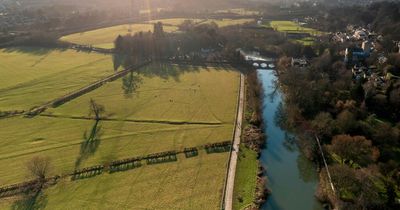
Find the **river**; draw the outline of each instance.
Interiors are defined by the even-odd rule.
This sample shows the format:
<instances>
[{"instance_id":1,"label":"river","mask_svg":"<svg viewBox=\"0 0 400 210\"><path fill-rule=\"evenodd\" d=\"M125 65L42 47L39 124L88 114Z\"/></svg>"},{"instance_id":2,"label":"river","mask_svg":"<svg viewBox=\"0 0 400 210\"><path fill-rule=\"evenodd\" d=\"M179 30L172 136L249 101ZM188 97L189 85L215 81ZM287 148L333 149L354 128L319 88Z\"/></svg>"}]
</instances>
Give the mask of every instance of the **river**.
<instances>
[{"instance_id":1,"label":"river","mask_svg":"<svg viewBox=\"0 0 400 210\"><path fill-rule=\"evenodd\" d=\"M294 141L293 136L279 126L276 119L279 112L279 107L283 104L282 94L279 90L275 91L275 87L274 82L277 78L274 71L270 70L258 70L258 77L264 89L263 112L263 117L267 139L266 147L262 150L260 160L263 166L266 168L268 180L267 185L272 192L265 203L262 207L263 210L321 210L322 208L319 202L316 200L314 195L318 184L318 176L315 166L302 155Z\"/></svg>"}]
</instances>

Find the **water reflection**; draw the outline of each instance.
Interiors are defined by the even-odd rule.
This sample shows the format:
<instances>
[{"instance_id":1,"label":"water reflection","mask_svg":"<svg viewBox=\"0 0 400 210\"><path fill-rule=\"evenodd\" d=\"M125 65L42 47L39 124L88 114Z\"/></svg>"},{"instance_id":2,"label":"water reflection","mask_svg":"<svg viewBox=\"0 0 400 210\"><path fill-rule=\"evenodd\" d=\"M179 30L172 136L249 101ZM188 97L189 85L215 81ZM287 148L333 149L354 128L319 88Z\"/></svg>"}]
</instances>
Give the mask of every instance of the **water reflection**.
<instances>
[{"instance_id":1,"label":"water reflection","mask_svg":"<svg viewBox=\"0 0 400 210\"><path fill-rule=\"evenodd\" d=\"M258 75L264 89L263 113L263 117L265 128L265 132L268 136L267 147L262 150L260 160L264 167L267 168L268 186L272 192L262 209L274 210L278 209L291 210L301 210L322 209L314 196L317 185L317 174L312 163L307 160L297 147L298 143L295 136L291 135L285 128L286 115L284 111L285 109L283 101L284 97L280 91L276 82L277 78L273 71L267 70L260 70Z\"/></svg>"}]
</instances>

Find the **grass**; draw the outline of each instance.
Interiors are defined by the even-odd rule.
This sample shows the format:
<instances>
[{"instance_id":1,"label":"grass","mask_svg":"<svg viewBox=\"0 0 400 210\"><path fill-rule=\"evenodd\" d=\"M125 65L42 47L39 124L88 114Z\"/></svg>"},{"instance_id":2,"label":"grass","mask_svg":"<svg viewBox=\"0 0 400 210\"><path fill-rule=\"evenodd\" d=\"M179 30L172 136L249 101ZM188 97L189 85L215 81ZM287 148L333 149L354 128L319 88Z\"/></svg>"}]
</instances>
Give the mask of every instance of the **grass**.
<instances>
[{"instance_id":1,"label":"grass","mask_svg":"<svg viewBox=\"0 0 400 210\"><path fill-rule=\"evenodd\" d=\"M240 15L260 15L260 12L258 11L250 10L243 8L234 8L234 9L218 10L214 13L232 13Z\"/></svg>"},{"instance_id":2,"label":"grass","mask_svg":"<svg viewBox=\"0 0 400 210\"><path fill-rule=\"evenodd\" d=\"M22 47L20 48L9 48L0 50L0 56L2 60L0 64L0 110L4 111L11 110L28 110L33 107L41 105L51 100L61 96L114 73L112 60L111 56L94 53L89 53L77 52L73 50L67 50L63 51L40 48L32 48Z\"/></svg>"},{"instance_id":3,"label":"grass","mask_svg":"<svg viewBox=\"0 0 400 210\"><path fill-rule=\"evenodd\" d=\"M35 201L44 209L191 209L195 210L208 209L219 209L226 164L228 157L228 153L223 153L207 155L202 151L197 157L186 159L183 155L179 156L177 162L173 162L155 165L147 165L128 171L110 174L103 174L92 178L84 179L72 182L65 180L55 186L45 190L43 195ZM0 209L9 209L16 203L15 199L0 203Z\"/></svg>"},{"instance_id":4,"label":"grass","mask_svg":"<svg viewBox=\"0 0 400 210\"><path fill-rule=\"evenodd\" d=\"M82 109L82 107L88 107L89 102L92 98L98 103L103 105L106 110L106 114L109 118L122 119L152 121L186 122L199 123L208 123L233 124L237 91L238 93L239 74L230 67L202 67L170 65L153 65L148 67L141 69L139 74L135 73L132 77L128 76L107 84L98 89L87 94L77 99L67 103L55 109L50 109L46 112L58 116L71 116L78 117L87 116L87 109ZM129 94L127 84L136 84L139 86Z\"/></svg>"},{"instance_id":5,"label":"grass","mask_svg":"<svg viewBox=\"0 0 400 210\"><path fill-rule=\"evenodd\" d=\"M288 33L307 33L311 35L312 36L317 36L322 34L323 33L319 31L311 28L301 26L297 23L292 21L271 21L264 24L265 27L272 28L277 31ZM293 39L292 41L300 43L307 46L313 45L315 40L313 37L305 37L307 38L297 39Z\"/></svg>"},{"instance_id":6,"label":"grass","mask_svg":"<svg viewBox=\"0 0 400 210\"><path fill-rule=\"evenodd\" d=\"M114 47L113 41L118 37L116 36L121 35L134 34L141 31L145 32L153 30L153 24L125 24L104 28L83 32L68 35L60 38L61 40L77 44L87 45L91 45L95 47L104 48L110 49ZM167 32L172 32L178 29L177 27L171 26L164 26L164 30Z\"/></svg>"},{"instance_id":7,"label":"grass","mask_svg":"<svg viewBox=\"0 0 400 210\"><path fill-rule=\"evenodd\" d=\"M191 147L203 145L209 143L225 141L231 139L232 125L174 125L155 123L137 123L122 121L111 122L105 121L100 122L99 143L98 147L91 153L80 155L81 144L84 140L84 134L89 132L94 124L94 120L82 120L63 118L41 117L33 118L10 118L0 120L0 135L2 138L0 145L0 165L5 166L0 169L0 186L20 182L26 178L26 163L35 156L46 156L51 158L53 167L52 174L59 174L74 171L76 161L80 158L81 162L77 167L80 168L99 164L113 160L172 150L180 150L186 147Z\"/></svg>"},{"instance_id":8,"label":"grass","mask_svg":"<svg viewBox=\"0 0 400 210\"><path fill-rule=\"evenodd\" d=\"M203 23L205 23L208 24L213 22L217 24L220 27L225 27L235 25L241 25L250 22L254 21L254 19L244 18L242 19L209 19Z\"/></svg>"},{"instance_id":9,"label":"grass","mask_svg":"<svg viewBox=\"0 0 400 210\"><path fill-rule=\"evenodd\" d=\"M145 32L153 30L153 25L148 23L144 23L140 24L126 24L120 25L104 28L83 32L67 35L60 38L60 40L65 41L72 43L84 45L91 45L95 47L110 49L114 47L114 41L118 35L122 35L133 34L141 31ZM160 21L168 25L164 25L164 31L169 32L173 32L178 30L177 26L185 20L184 18L173 18L172 19L168 19L154 20L149 22L152 23ZM253 21L253 19L226 19L218 20L210 19L204 23L209 23L214 22L220 27L230 26L231 25L242 24ZM201 20L199 19L195 19L195 23Z\"/></svg>"},{"instance_id":10,"label":"grass","mask_svg":"<svg viewBox=\"0 0 400 210\"><path fill-rule=\"evenodd\" d=\"M181 18L171 18L169 19L163 19L148 21L149 23L153 23L162 22L162 23L167 25L178 26L184 22L186 20L191 20L195 23L199 22L203 19L197 19Z\"/></svg>"},{"instance_id":11,"label":"grass","mask_svg":"<svg viewBox=\"0 0 400 210\"><path fill-rule=\"evenodd\" d=\"M258 170L257 157L257 153L254 151L245 147L243 144L241 144L236 173L235 180L234 192L233 197L233 209L237 210L241 210L247 207L252 204L255 198L255 191L257 183L257 174Z\"/></svg>"},{"instance_id":12,"label":"grass","mask_svg":"<svg viewBox=\"0 0 400 210\"><path fill-rule=\"evenodd\" d=\"M300 26L298 23L291 21L271 21L268 26L269 26L273 28L278 31L282 32L301 33L308 33L312 35L317 35L322 33L314 29Z\"/></svg>"},{"instance_id":13,"label":"grass","mask_svg":"<svg viewBox=\"0 0 400 210\"><path fill-rule=\"evenodd\" d=\"M197 147L205 144L225 141L232 139L232 133L239 80L239 74L229 66L209 67L166 65L155 64L112 82L108 83L97 89L56 108L49 109L44 115L31 118L16 117L0 119L0 166L0 186L21 182L31 178L26 169L26 163L34 157L39 156L49 157L52 165L49 175L64 174L80 168L101 164L114 160L173 150L181 150L187 147ZM178 161L153 165L147 165L127 171L110 174L106 173L95 177L74 181L63 179L58 184L43 191L33 203L43 209L110 209L115 208L122 209L139 208L158 209L219 209L229 153L207 154L201 148L198 156L188 159L182 154L178 155ZM91 98L105 106L106 114L111 120L100 121L96 144L88 149L82 149L89 133L93 130L94 120L84 119L89 113L87 101ZM16 197L0 199L0 209L13 209L27 203L24 197ZM43 77L33 74L41 83L58 82L59 88L66 87L64 81L52 81L53 77ZM140 85L131 93L127 93L127 84L136 84ZM79 85L88 84L87 80L78 80ZM31 78L21 79L20 83L27 83ZM190 124L176 124L172 122L186 122ZM44 74L52 75L57 73L48 73L43 68ZM22 101L17 91L14 96ZM132 122L138 119L143 122Z\"/></svg>"}]
</instances>

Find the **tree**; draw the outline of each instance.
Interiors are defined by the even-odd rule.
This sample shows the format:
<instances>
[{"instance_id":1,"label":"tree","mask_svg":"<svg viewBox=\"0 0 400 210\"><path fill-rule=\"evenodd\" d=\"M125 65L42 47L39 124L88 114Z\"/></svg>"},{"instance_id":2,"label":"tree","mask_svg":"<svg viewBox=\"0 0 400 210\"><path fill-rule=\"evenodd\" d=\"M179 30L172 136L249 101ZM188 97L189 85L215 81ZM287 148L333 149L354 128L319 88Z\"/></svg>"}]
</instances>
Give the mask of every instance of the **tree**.
<instances>
[{"instance_id":1,"label":"tree","mask_svg":"<svg viewBox=\"0 0 400 210\"><path fill-rule=\"evenodd\" d=\"M31 176L35 177L37 179L41 182L45 182L44 181L48 174L50 169L50 159L47 157L43 157L37 156L33 158L26 164L26 165L29 172Z\"/></svg>"},{"instance_id":2,"label":"tree","mask_svg":"<svg viewBox=\"0 0 400 210\"><path fill-rule=\"evenodd\" d=\"M105 110L104 106L101 105L96 103L95 100L91 99L90 100L90 112L89 116L94 115L96 121L99 121L101 119L102 115L105 111Z\"/></svg>"},{"instance_id":3,"label":"tree","mask_svg":"<svg viewBox=\"0 0 400 210\"><path fill-rule=\"evenodd\" d=\"M318 114L311 123L311 125L313 129L317 134L317 135L323 139L328 138L330 138L333 132L335 126L334 125L334 121L330 113L324 112L322 112Z\"/></svg>"},{"instance_id":4,"label":"tree","mask_svg":"<svg viewBox=\"0 0 400 210\"><path fill-rule=\"evenodd\" d=\"M353 113L347 110L344 110L338 115L336 121L336 125L341 133L351 133L356 126L357 121Z\"/></svg>"},{"instance_id":5,"label":"tree","mask_svg":"<svg viewBox=\"0 0 400 210\"><path fill-rule=\"evenodd\" d=\"M155 37L156 38L160 38L165 36L163 28L163 23L159 21L160 22L155 23L154 26L153 33Z\"/></svg>"},{"instance_id":6,"label":"tree","mask_svg":"<svg viewBox=\"0 0 400 210\"><path fill-rule=\"evenodd\" d=\"M114 47L117 52L121 52L123 49L123 39L124 39L121 35L117 35L119 36L115 39L114 43Z\"/></svg>"},{"instance_id":7,"label":"tree","mask_svg":"<svg viewBox=\"0 0 400 210\"><path fill-rule=\"evenodd\" d=\"M379 152L376 148L372 146L372 141L368 140L363 136L358 136L342 135L334 136L331 144L326 147L331 155L337 155L341 158L342 162L353 162L361 166L365 166L377 160L378 156L379 156Z\"/></svg>"}]
</instances>

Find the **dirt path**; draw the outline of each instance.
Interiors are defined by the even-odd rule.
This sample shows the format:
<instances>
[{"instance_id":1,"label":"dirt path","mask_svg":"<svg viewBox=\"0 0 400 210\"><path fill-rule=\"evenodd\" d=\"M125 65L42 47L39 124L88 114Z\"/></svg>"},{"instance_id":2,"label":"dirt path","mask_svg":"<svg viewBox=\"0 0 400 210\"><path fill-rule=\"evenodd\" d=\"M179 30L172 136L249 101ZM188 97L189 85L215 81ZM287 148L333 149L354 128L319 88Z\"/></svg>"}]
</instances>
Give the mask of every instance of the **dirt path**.
<instances>
[{"instance_id":1,"label":"dirt path","mask_svg":"<svg viewBox=\"0 0 400 210\"><path fill-rule=\"evenodd\" d=\"M238 104L237 115L235 125L234 137L233 146L230 159L227 179L225 187L224 205L223 209L228 210L232 210L233 199L234 183L235 178L237 161L241 136L241 130L244 106L244 75L240 74L240 83L239 100Z\"/></svg>"}]
</instances>

